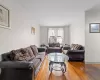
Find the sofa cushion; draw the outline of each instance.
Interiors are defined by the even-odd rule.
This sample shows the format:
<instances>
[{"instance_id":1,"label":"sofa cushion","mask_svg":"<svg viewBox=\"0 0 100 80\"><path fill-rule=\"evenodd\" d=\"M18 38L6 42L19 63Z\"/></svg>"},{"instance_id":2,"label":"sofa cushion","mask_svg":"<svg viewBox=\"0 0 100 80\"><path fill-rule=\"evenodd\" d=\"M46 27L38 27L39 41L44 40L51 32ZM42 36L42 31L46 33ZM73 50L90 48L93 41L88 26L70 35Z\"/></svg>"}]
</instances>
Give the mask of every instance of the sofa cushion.
<instances>
[{"instance_id":1,"label":"sofa cushion","mask_svg":"<svg viewBox=\"0 0 100 80\"><path fill-rule=\"evenodd\" d=\"M40 58L43 62L45 55L38 55L34 58L38 58L39 59Z\"/></svg>"},{"instance_id":2,"label":"sofa cushion","mask_svg":"<svg viewBox=\"0 0 100 80\"><path fill-rule=\"evenodd\" d=\"M44 55L45 57L46 53L44 52L39 52L38 55Z\"/></svg>"},{"instance_id":3,"label":"sofa cushion","mask_svg":"<svg viewBox=\"0 0 100 80\"><path fill-rule=\"evenodd\" d=\"M35 69L38 67L41 62L40 59L38 59L34 58L34 59L29 62L32 62L33 64Z\"/></svg>"},{"instance_id":4,"label":"sofa cushion","mask_svg":"<svg viewBox=\"0 0 100 80\"><path fill-rule=\"evenodd\" d=\"M38 50L36 46L34 45L32 45L30 46L35 56L38 55Z\"/></svg>"}]
</instances>

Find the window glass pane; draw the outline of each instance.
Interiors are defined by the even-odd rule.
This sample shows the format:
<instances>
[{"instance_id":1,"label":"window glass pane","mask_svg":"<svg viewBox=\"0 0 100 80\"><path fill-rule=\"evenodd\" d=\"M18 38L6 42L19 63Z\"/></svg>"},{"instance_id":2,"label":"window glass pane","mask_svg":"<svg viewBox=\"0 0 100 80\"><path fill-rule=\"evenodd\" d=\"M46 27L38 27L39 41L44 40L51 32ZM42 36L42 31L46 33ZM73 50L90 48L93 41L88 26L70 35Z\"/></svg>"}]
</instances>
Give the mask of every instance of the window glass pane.
<instances>
[{"instance_id":1,"label":"window glass pane","mask_svg":"<svg viewBox=\"0 0 100 80\"><path fill-rule=\"evenodd\" d=\"M57 37L57 42L61 44L63 40L62 37Z\"/></svg>"},{"instance_id":2,"label":"window glass pane","mask_svg":"<svg viewBox=\"0 0 100 80\"><path fill-rule=\"evenodd\" d=\"M63 28L49 28L48 33L48 39L49 43L62 43L63 42L63 38L64 34Z\"/></svg>"},{"instance_id":3,"label":"window glass pane","mask_svg":"<svg viewBox=\"0 0 100 80\"><path fill-rule=\"evenodd\" d=\"M62 36L63 38L63 30L64 29L60 28L58 30L58 36Z\"/></svg>"},{"instance_id":4,"label":"window glass pane","mask_svg":"<svg viewBox=\"0 0 100 80\"><path fill-rule=\"evenodd\" d=\"M55 31L54 30L50 28L49 31L48 35L49 33L49 36L55 36Z\"/></svg>"}]
</instances>

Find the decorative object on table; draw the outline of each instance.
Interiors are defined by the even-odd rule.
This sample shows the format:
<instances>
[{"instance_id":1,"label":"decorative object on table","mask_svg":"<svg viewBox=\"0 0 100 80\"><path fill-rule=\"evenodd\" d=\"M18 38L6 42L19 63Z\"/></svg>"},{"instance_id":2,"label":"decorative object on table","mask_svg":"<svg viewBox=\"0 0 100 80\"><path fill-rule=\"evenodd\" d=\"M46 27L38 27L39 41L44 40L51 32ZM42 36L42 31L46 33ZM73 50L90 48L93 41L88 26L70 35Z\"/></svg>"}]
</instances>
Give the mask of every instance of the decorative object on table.
<instances>
[{"instance_id":1,"label":"decorative object on table","mask_svg":"<svg viewBox=\"0 0 100 80\"><path fill-rule=\"evenodd\" d=\"M5 7L1 5L0 6L0 27L9 28L10 28L9 15L9 10Z\"/></svg>"},{"instance_id":2,"label":"decorative object on table","mask_svg":"<svg viewBox=\"0 0 100 80\"><path fill-rule=\"evenodd\" d=\"M89 29L90 33L100 33L100 23L90 23L89 25Z\"/></svg>"},{"instance_id":3,"label":"decorative object on table","mask_svg":"<svg viewBox=\"0 0 100 80\"><path fill-rule=\"evenodd\" d=\"M34 34L35 34L35 28L33 27L31 27L31 33Z\"/></svg>"}]
</instances>

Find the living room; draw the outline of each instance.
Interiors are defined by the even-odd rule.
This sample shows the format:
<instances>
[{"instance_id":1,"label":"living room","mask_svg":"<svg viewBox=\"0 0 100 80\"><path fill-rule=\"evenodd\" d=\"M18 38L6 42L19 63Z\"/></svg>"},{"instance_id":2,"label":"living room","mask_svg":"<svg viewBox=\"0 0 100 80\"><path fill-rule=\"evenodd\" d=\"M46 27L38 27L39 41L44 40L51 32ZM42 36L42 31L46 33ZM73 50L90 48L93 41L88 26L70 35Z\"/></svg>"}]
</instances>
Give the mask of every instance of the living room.
<instances>
[{"instance_id":1,"label":"living room","mask_svg":"<svg viewBox=\"0 0 100 80\"><path fill-rule=\"evenodd\" d=\"M4 66L0 65L0 68L10 67L3 63L2 62L2 54L15 50L25 48L29 46L35 53L36 48L35 46L33 48L33 45L37 46L39 51L40 51L38 58L37 63L40 58L41 63L40 68L41 69L37 69L36 75L34 76L33 80L91 80L99 80L100 76L95 76L100 73L100 60L99 56L100 48L99 50L100 45L99 43L100 37L99 39L100 33L99 35L100 28L98 32L93 32L90 28L90 26L95 24L99 25L100 21L100 14L99 16L100 10L99 5L100 1L98 0L91 0L93 1L87 0L82 1L78 0L73 1L71 0L0 0L0 10L4 9L7 10L3 12L9 11L7 16L6 14L6 18L8 15L8 19L7 25L9 26L2 26L0 21L0 58L1 64L5 65ZM57 31L58 28L62 30L63 33L61 41L61 47L67 46L64 44L68 44L71 47L72 44L76 44L80 45L84 47L84 57L83 61L79 61L77 62L76 60L66 63L70 67L66 67L70 69L66 69L65 76L63 74L63 78L58 76L55 77L53 74L49 75L49 73L45 74L48 69L49 69L49 65L46 65L49 63L47 59L45 59L49 54L46 53L47 49L49 42L49 32L50 29L56 29L53 31ZM7 78L4 79L5 75L2 76L0 80L11 80L15 75L12 76L12 78L8 77L7 73L5 72ZM46 48L45 50L43 46L41 49L41 44L45 44ZM27 70L26 72L25 70L26 74L21 76L29 75ZM46 51L45 57L44 57L44 53L42 53L42 51ZM20 79L15 78L17 79L15 80L20 80L25 79L21 77ZM0 19L1 17L2 11L0 11ZM16 64L21 65L21 64L15 62L14 64ZM27 79L31 80L31 78L24 77ZM69 59L73 56L69 57L66 55ZM2 68L0 71L2 74ZM53 33L57 35L59 34L55 33ZM88 72L86 74L85 71L87 71ZM69 74L66 73L69 71ZM66 51L66 53L64 55L68 53ZM55 73L57 74L57 70ZM14 72L15 74L18 72ZM36 53L35 58L37 55ZM12 65L12 64L13 63L9 64ZM91 25L89 24L92 23ZM62 50L65 48L61 49Z\"/></svg>"}]
</instances>

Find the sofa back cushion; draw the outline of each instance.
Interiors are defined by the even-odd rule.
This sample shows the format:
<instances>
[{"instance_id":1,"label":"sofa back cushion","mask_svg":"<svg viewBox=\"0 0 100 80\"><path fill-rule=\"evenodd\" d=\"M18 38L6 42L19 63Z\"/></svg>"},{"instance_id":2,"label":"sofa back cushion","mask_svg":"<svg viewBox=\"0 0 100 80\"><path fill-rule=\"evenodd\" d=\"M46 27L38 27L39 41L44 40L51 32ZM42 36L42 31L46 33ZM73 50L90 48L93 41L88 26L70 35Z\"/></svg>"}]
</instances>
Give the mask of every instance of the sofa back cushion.
<instances>
[{"instance_id":1,"label":"sofa back cushion","mask_svg":"<svg viewBox=\"0 0 100 80\"><path fill-rule=\"evenodd\" d=\"M32 45L30 46L35 56L38 54L38 50L36 46L34 45Z\"/></svg>"}]
</instances>

